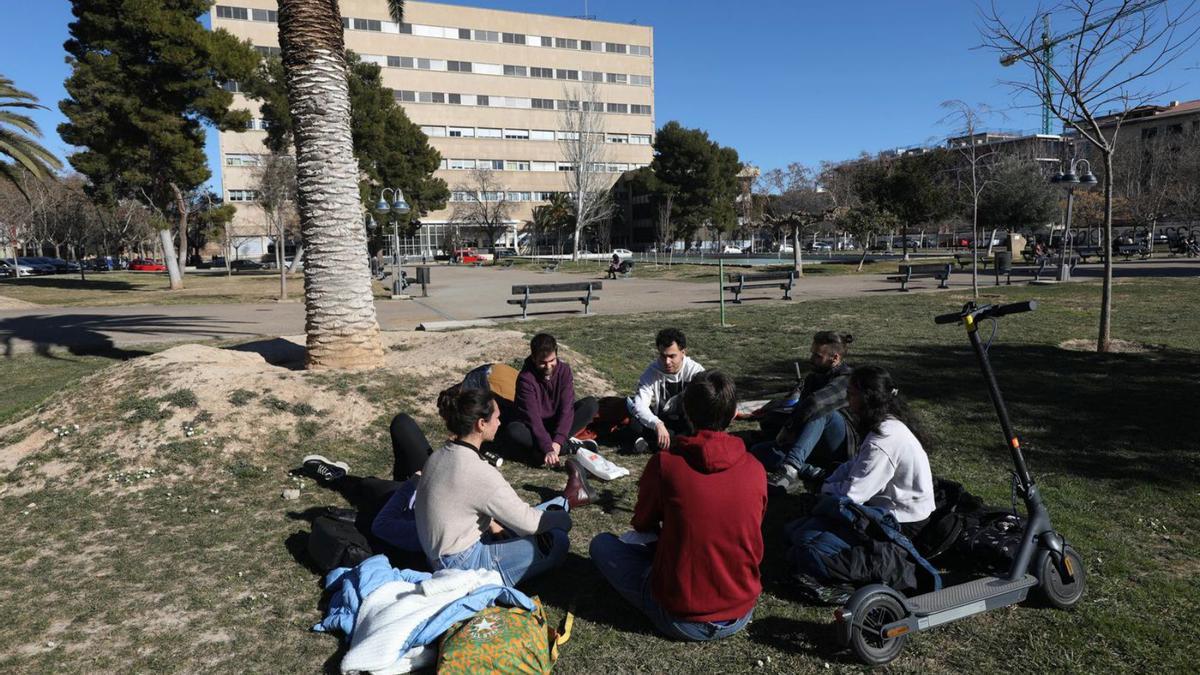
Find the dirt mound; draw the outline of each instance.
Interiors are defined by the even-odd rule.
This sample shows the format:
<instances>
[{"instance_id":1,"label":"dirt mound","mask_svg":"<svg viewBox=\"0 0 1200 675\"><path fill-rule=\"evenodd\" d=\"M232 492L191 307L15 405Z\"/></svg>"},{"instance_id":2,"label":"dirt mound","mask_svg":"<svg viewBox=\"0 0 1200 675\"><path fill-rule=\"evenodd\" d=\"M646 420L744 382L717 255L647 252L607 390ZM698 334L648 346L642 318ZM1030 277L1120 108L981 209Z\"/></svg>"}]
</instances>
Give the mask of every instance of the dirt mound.
<instances>
[{"instance_id":1,"label":"dirt mound","mask_svg":"<svg viewBox=\"0 0 1200 675\"><path fill-rule=\"evenodd\" d=\"M1162 351L1163 346L1116 339L1112 339L1110 345L1110 353L1141 353ZM1071 351L1096 352L1097 341L1093 339L1071 339L1059 344L1059 348Z\"/></svg>"},{"instance_id":2,"label":"dirt mound","mask_svg":"<svg viewBox=\"0 0 1200 675\"><path fill-rule=\"evenodd\" d=\"M308 372L300 369L303 359L303 337L280 338L227 349L192 344L182 345L110 367L57 394L26 418L0 430L7 445L0 450L0 475L11 495L37 489L52 480L99 483L102 489L134 489L148 478L185 478L201 468L236 462L241 471L257 465L266 452L297 454L311 438L361 439L386 429L386 420L402 410L426 420L434 418L436 393L461 379L468 370L486 362L518 364L528 352L526 337L520 332L477 329L446 333L385 333L385 369L364 373ZM573 363L579 395L611 394L611 387L581 357L563 346L563 357Z\"/></svg>"},{"instance_id":3,"label":"dirt mound","mask_svg":"<svg viewBox=\"0 0 1200 675\"><path fill-rule=\"evenodd\" d=\"M26 301L0 295L0 310L10 310L34 308L41 307L40 305Z\"/></svg>"}]
</instances>

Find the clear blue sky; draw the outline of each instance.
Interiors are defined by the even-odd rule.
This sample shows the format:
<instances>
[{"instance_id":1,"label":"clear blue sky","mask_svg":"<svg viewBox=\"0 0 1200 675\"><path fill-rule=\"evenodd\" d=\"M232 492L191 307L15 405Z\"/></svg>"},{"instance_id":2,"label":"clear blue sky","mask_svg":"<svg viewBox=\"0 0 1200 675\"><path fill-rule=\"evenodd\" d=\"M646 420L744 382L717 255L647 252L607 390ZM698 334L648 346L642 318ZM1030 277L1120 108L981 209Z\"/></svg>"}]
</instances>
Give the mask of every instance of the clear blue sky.
<instances>
[{"instance_id":1,"label":"clear blue sky","mask_svg":"<svg viewBox=\"0 0 1200 675\"><path fill-rule=\"evenodd\" d=\"M670 120L705 129L718 142L736 148L743 160L767 169L796 161L807 163L850 158L861 152L922 143L950 134L940 103L951 98L988 106L1008 116L994 118L991 127L1034 131L1041 123L1037 111L1026 109L998 79L1025 75L1016 69L1001 69L993 52L973 48L980 43L975 2L960 0L826 2L817 0L745 0L739 3L711 0L589 0L586 11L601 20L649 24L655 28L656 120L660 125ZM9 1L4 21L0 23L0 71L52 108L35 115L52 150L64 157L69 151L54 131L62 119L56 104L65 94L61 84L69 73L62 48L71 16L67 0ZM563 15L583 15L585 0L461 0L453 4ZM1159 76L1154 85L1178 88L1171 98L1186 100L1200 98L1195 82L1199 48ZM1004 1L1006 11L1021 15L1033 12L1033 2ZM210 143L210 157L215 157L215 143Z\"/></svg>"}]
</instances>

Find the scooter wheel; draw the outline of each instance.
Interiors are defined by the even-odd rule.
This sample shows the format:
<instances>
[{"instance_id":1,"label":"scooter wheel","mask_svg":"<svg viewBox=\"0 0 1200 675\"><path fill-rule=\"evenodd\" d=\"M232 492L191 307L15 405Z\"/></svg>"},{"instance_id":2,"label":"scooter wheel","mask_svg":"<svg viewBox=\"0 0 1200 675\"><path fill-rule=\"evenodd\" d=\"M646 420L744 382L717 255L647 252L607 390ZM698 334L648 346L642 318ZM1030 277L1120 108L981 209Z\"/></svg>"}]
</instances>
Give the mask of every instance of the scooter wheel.
<instances>
[{"instance_id":1,"label":"scooter wheel","mask_svg":"<svg viewBox=\"0 0 1200 675\"><path fill-rule=\"evenodd\" d=\"M884 665L895 659L904 647L908 636L904 634L893 638L886 638L881 635L882 627L905 617L905 611L900 602L889 594L880 593L869 597L854 611L855 619L850 634L850 646L855 655L863 662L874 667Z\"/></svg>"},{"instance_id":2,"label":"scooter wheel","mask_svg":"<svg viewBox=\"0 0 1200 675\"><path fill-rule=\"evenodd\" d=\"M1070 575L1069 579L1064 577L1055 563L1053 556L1048 552L1042 552L1037 569L1040 595L1050 605L1058 609L1069 610L1076 606L1084 594L1086 573L1082 559L1072 547L1067 546L1064 551L1064 563Z\"/></svg>"}]
</instances>

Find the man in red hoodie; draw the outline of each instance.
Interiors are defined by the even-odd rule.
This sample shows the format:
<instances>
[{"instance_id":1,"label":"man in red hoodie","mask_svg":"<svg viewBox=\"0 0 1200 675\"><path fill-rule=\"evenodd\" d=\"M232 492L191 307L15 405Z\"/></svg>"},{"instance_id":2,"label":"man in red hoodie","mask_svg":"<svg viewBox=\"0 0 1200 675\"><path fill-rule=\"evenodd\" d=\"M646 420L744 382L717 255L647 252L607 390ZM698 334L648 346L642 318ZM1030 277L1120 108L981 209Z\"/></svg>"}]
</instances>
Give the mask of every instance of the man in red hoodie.
<instances>
[{"instance_id":1,"label":"man in red hoodie","mask_svg":"<svg viewBox=\"0 0 1200 675\"><path fill-rule=\"evenodd\" d=\"M647 464L639 483L639 495L631 525L634 531L619 538L606 532L599 535L590 544L590 556L610 584L627 600L644 612L661 633L676 639L693 641L719 639L736 633L749 622L761 590L759 566L763 555L762 522L767 502L765 472L761 464L746 451L743 441L724 432L736 412L736 394L732 379L716 370L697 374L683 391L683 409L696 432L692 436L679 436L668 450L655 454ZM657 542L644 544L656 534Z\"/></svg>"}]
</instances>

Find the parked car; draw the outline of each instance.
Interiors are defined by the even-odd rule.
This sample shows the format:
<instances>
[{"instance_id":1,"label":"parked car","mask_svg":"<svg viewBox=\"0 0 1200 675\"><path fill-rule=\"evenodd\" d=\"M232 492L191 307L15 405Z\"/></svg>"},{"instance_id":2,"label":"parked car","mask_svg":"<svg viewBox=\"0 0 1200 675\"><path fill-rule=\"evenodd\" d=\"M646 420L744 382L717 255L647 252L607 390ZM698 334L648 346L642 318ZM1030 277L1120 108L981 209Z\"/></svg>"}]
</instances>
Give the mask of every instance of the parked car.
<instances>
[{"instance_id":1,"label":"parked car","mask_svg":"<svg viewBox=\"0 0 1200 675\"><path fill-rule=\"evenodd\" d=\"M794 250L792 245L784 243L781 243L778 247L778 253L783 254L793 254Z\"/></svg>"},{"instance_id":2,"label":"parked car","mask_svg":"<svg viewBox=\"0 0 1200 675\"><path fill-rule=\"evenodd\" d=\"M79 271L79 263L69 261L59 258L42 256L35 259L41 262L50 265L55 269L56 273L67 273Z\"/></svg>"},{"instance_id":3,"label":"parked car","mask_svg":"<svg viewBox=\"0 0 1200 675\"><path fill-rule=\"evenodd\" d=\"M52 274L57 271L54 265L44 262L39 257L17 257L18 265L24 265L29 267L34 275Z\"/></svg>"},{"instance_id":4,"label":"parked car","mask_svg":"<svg viewBox=\"0 0 1200 675\"><path fill-rule=\"evenodd\" d=\"M622 248L616 248L612 249L612 253L618 256L621 261L633 259L633 254L630 250Z\"/></svg>"},{"instance_id":5,"label":"parked car","mask_svg":"<svg viewBox=\"0 0 1200 675\"><path fill-rule=\"evenodd\" d=\"M500 247L493 250L495 258L499 259L502 258L509 258L517 256L517 252L515 249L511 248Z\"/></svg>"},{"instance_id":6,"label":"parked car","mask_svg":"<svg viewBox=\"0 0 1200 675\"><path fill-rule=\"evenodd\" d=\"M230 262L229 267L232 272L251 271L264 270L264 265L260 262L249 259L238 259Z\"/></svg>"},{"instance_id":7,"label":"parked car","mask_svg":"<svg viewBox=\"0 0 1200 675\"><path fill-rule=\"evenodd\" d=\"M723 254L731 254L738 255L742 254L742 249L738 247L730 245L725 245L720 252Z\"/></svg>"},{"instance_id":8,"label":"parked car","mask_svg":"<svg viewBox=\"0 0 1200 675\"><path fill-rule=\"evenodd\" d=\"M136 259L130 262L128 269L131 271L152 271L159 272L166 271L167 267L163 261L151 259Z\"/></svg>"},{"instance_id":9,"label":"parked car","mask_svg":"<svg viewBox=\"0 0 1200 675\"><path fill-rule=\"evenodd\" d=\"M455 249L452 255L451 261L460 264L470 264L483 262L483 257L478 254L474 248L462 248Z\"/></svg>"},{"instance_id":10,"label":"parked car","mask_svg":"<svg viewBox=\"0 0 1200 675\"><path fill-rule=\"evenodd\" d=\"M14 275L14 265L12 259L0 259L0 277L9 277L18 276L23 277L30 276L34 274L33 268L25 264L17 263L15 267L16 273Z\"/></svg>"},{"instance_id":11,"label":"parked car","mask_svg":"<svg viewBox=\"0 0 1200 675\"><path fill-rule=\"evenodd\" d=\"M806 249L810 252L831 252L833 249L832 243L821 241L809 243Z\"/></svg>"}]
</instances>

